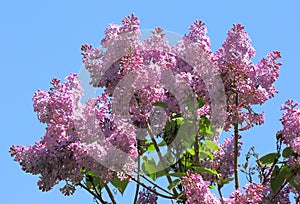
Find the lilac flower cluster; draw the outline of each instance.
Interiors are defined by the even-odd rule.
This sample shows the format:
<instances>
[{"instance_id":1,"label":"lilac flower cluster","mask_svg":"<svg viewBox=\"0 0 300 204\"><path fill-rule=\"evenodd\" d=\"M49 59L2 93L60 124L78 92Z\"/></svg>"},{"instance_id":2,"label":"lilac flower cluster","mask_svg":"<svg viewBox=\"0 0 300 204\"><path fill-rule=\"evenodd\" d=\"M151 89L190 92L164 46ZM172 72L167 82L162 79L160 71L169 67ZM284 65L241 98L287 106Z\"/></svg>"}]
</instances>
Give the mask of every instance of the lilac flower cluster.
<instances>
[{"instance_id":1,"label":"lilac flower cluster","mask_svg":"<svg viewBox=\"0 0 300 204\"><path fill-rule=\"evenodd\" d=\"M288 147L292 147L293 151L299 154L300 154L300 110L298 107L299 103L289 100L285 102L285 104L280 109L285 111L282 116L280 120L283 126L283 130L279 131L277 134L282 136L283 143L287 145Z\"/></svg>"},{"instance_id":2,"label":"lilac flower cluster","mask_svg":"<svg viewBox=\"0 0 300 204\"><path fill-rule=\"evenodd\" d=\"M139 192L139 197L136 203L137 204L157 204L158 196L154 193L147 189L148 190L143 189L143 190ZM154 187L153 190L155 190Z\"/></svg>"},{"instance_id":3,"label":"lilac flower cluster","mask_svg":"<svg viewBox=\"0 0 300 204\"><path fill-rule=\"evenodd\" d=\"M209 168L217 170L219 179L225 180L231 178L233 178L232 177L234 173L234 135L232 135L231 138L226 138L223 143L219 145L219 150L212 153L214 154L214 158L215 159L206 161L203 165ZM208 175L203 176L208 180L213 181L217 180L216 176L208 174ZM242 142L239 141L239 151L241 150L242 146Z\"/></svg>"},{"instance_id":4,"label":"lilac flower cluster","mask_svg":"<svg viewBox=\"0 0 300 204\"><path fill-rule=\"evenodd\" d=\"M204 181L201 175L199 174L192 174L189 172L187 172L187 176L182 178L182 182L185 187L184 193L186 197L186 203L189 204L196 204L194 203L201 204L208 204L206 203L215 204L219 204L220 202L218 198L212 193L209 190L208 185L209 187L209 183L208 181Z\"/></svg>"},{"instance_id":5,"label":"lilac flower cluster","mask_svg":"<svg viewBox=\"0 0 300 204\"><path fill-rule=\"evenodd\" d=\"M291 155L289 158L289 162L288 160L290 167L294 170L296 170L300 168L300 159L298 155L300 154L300 112L299 103L295 101L289 100L287 100L284 105L281 106L281 110L282 110L286 111L282 114L282 116L280 120L283 126L283 129L277 132L277 136L287 147L291 147L293 151L297 155ZM294 188L288 185L286 189L284 190L288 193L290 192L294 192L295 198L299 199L299 192ZM295 183L300 184L300 178L299 173L298 173L295 178Z\"/></svg>"},{"instance_id":6,"label":"lilac flower cluster","mask_svg":"<svg viewBox=\"0 0 300 204\"><path fill-rule=\"evenodd\" d=\"M108 50L103 51L88 45L82 46L83 54L83 61L92 79L91 83L96 87L104 87L106 92L111 96L118 83L127 75L131 72L137 73L146 72L148 73L137 79L146 82L152 81L151 87L142 86L135 92L139 92L138 97L142 98L144 105L138 108L136 103L131 103L132 114L135 121L149 119L149 114L152 110L150 106L153 101L168 100L167 91L159 90L164 87L157 79L161 74L162 70L170 70L178 74L175 76L180 78L190 86L197 97L205 99L208 103L205 107L209 107L211 96L207 89L212 83L211 78L215 75L221 75L224 85L225 91L227 98L227 113L221 112L227 115L225 130L229 130L232 124L237 123L242 125L241 130L246 130L253 126L264 123L264 117L263 113L257 113L252 110L252 105L262 104L268 99L274 96L277 91L273 84L278 77L278 73L281 63L276 60L281 57L280 52L276 51L269 54L255 65L250 59L255 55L255 51L250 43L250 39L243 26L239 24L235 24L228 32L228 36L220 49L214 55L210 48L210 42L205 25L202 21L196 21L189 28L190 32L183 37L175 46L170 47L161 28L157 28L148 39L143 42L139 41L140 29L139 31L140 21L133 15L124 17L121 25L111 24L105 31L105 36L101 43L101 45ZM150 94L146 94L151 98L142 97L144 91L152 93L153 89L158 89L154 97ZM151 71L153 66L160 69L155 71ZM203 115L202 110L198 113Z\"/></svg>"},{"instance_id":7,"label":"lilac flower cluster","mask_svg":"<svg viewBox=\"0 0 300 204\"><path fill-rule=\"evenodd\" d=\"M250 39L248 35L244 30L244 26L236 23L228 32L228 36L221 48L215 53L214 57L218 66L217 66L223 80L228 102L227 112L228 110L228 120L227 118L225 129L229 129L232 123L243 124L242 130L251 128L254 124L259 125L265 122L263 113L259 114L254 112L251 106L258 104L262 105L265 101L274 96L277 91L274 86L274 83L279 75L278 71L282 63L275 61L282 56L279 51L275 51L267 55L267 57L259 61L257 65L254 65L251 59L255 54L255 50L250 43Z\"/></svg>"},{"instance_id":8,"label":"lilac flower cluster","mask_svg":"<svg viewBox=\"0 0 300 204\"><path fill-rule=\"evenodd\" d=\"M254 182L245 186L244 188L246 192L245 194L239 189L232 193L231 194L229 198L225 199L226 204L246 204L244 203L251 204L257 204L262 202L263 200L263 194L262 194L265 189L266 188L262 185Z\"/></svg>"},{"instance_id":9,"label":"lilac flower cluster","mask_svg":"<svg viewBox=\"0 0 300 204\"><path fill-rule=\"evenodd\" d=\"M223 198L223 203L230 204L243 204L247 203L247 204L270 203L290 203L289 193L294 191L290 186L287 186L283 189L273 198L274 193L273 193L269 184L263 185L259 183L252 182L243 187L244 193L240 188L234 192L230 194L229 198ZM215 195L210 192L209 187L209 181L204 181L200 174L192 174L188 172L188 176L182 178L182 183L186 186L184 191L186 198L186 203L194 204L195 203L199 204L203 203L207 204L222 203ZM295 192L296 194L299 192Z\"/></svg>"},{"instance_id":10,"label":"lilac flower cluster","mask_svg":"<svg viewBox=\"0 0 300 204\"><path fill-rule=\"evenodd\" d=\"M72 148L72 144L78 142L76 130L74 129L73 112L73 107L79 102L81 95L81 91L76 74L67 77L65 83L61 84L58 79L54 79L51 81L52 87L49 92L40 90L35 93L33 97L34 105L34 109L38 114L38 119L42 122L47 124L46 132L41 141L36 143L32 146L25 147L23 146L12 146L10 150L11 156L15 157L15 161L19 162L23 170L34 175L40 174L39 188L44 191L48 191L61 180L67 180L76 183L80 182L82 178L80 171L80 166L76 159Z\"/></svg>"},{"instance_id":11,"label":"lilac flower cluster","mask_svg":"<svg viewBox=\"0 0 300 204\"><path fill-rule=\"evenodd\" d=\"M96 99L91 99L85 104L80 103L82 92L76 74L72 74L66 77L66 82L62 83L57 79L53 79L51 83L53 85L48 92L39 90L33 95L34 109L37 113L39 120L47 125L45 134L40 141L31 146L26 147L22 146L11 146L10 153L14 160L20 163L24 171L35 175L40 174L40 179L37 186L43 191L49 191L53 186L61 181L65 181L68 183L60 190L66 195L72 194L75 190L74 185L80 183L83 178L80 170L83 169L94 171L106 182L117 176L123 179L124 175L115 174L112 167L105 166L97 159L108 160L114 164L118 164L122 161L119 167L113 167L120 169L132 175L135 167L134 160L137 156L135 133L134 129L127 125L126 129L121 126L116 126L113 115L109 116L109 102L105 95L100 96ZM119 149L128 154L130 158L122 158L120 161L120 155L115 155L115 149ZM117 160L115 163L111 160Z\"/></svg>"}]
</instances>

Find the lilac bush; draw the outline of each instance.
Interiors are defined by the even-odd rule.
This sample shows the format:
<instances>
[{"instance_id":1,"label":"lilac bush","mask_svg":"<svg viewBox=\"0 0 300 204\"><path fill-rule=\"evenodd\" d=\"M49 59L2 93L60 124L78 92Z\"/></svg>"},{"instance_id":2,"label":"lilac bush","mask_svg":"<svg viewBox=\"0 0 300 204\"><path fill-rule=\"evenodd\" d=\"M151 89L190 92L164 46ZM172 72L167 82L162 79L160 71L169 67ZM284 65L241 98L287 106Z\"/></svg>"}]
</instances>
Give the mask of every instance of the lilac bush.
<instances>
[{"instance_id":1,"label":"lilac bush","mask_svg":"<svg viewBox=\"0 0 300 204\"><path fill-rule=\"evenodd\" d=\"M290 203L292 196L296 203L300 203L299 191L300 187L300 109L297 102L289 100L280 108L284 111L281 120L283 127L275 136L277 147L275 151L261 157L254 153L246 155L246 164L239 163L240 151L244 147L240 140L243 136L243 131L264 123L264 114L255 112L253 107L264 103L278 92L274 84L279 75L281 53L277 50L272 52L255 64L251 61L255 54L250 38L241 24L234 24L227 34L227 38L220 49L213 53L204 23L197 20L189 27L189 31L175 46L170 46L165 31L161 28L156 28L146 40L140 41L140 20L132 14L123 18L121 25L111 24L105 31L105 36L101 41L102 49L86 44L82 46L82 60L90 76L92 86L105 89L102 94L83 103L81 99L84 93L77 75L71 74L65 78L65 83L55 78L51 81L52 86L49 91L39 90L34 93L33 100L34 109L40 122L46 124L46 131L41 140L30 146L12 145L9 153L25 172L41 176L37 186L43 191L49 191L62 180L66 183L60 190L66 196L72 195L79 188L88 191L97 203L108 203L103 196L105 192L113 203L117 203L112 188L116 188L123 195L129 182L137 183L132 203L157 203L159 197L179 203L252 203ZM223 187L234 183L235 191L226 199L222 193ZM219 143L220 129L231 132L231 137ZM241 188L239 184L240 172L244 172L249 183ZM256 166L251 168L248 164L250 157L254 157ZM158 178L166 178L165 187L156 182Z\"/></svg>"}]
</instances>

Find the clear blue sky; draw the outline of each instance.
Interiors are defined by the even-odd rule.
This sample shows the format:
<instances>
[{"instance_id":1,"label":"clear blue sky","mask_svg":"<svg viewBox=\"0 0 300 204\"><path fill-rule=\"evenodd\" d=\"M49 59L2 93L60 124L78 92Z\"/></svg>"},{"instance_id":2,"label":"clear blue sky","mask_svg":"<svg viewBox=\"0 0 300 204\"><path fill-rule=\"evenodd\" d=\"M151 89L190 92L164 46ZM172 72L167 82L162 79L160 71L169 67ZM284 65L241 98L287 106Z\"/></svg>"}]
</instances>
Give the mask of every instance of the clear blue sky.
<instances>
[{"instance_id":1,"label":"clear blue sky","mask_svg":"<svg viewBox=\"0 0 300 204\"><path fill-rule=\"evenodd\" d=\"M280 92L274 99L268 101L263 107L266 117L265 125L247 132L243 139L245 151L252 145L256 145L257 152L266 153L275 148L274 135L281 126L278 120L281 114L279 110L280 106L286 99L291 98L300 101L299 86L300 67L299 63L300 33L299 23L300 17L300 2L296 0L282 1L195 1L171 1L156 0L148 1L101 1L97 0L91 1L64 0L40 1L26 0L28 1L1 1L0 6L0 55L2 70L0 83L1 89L1 125L0 172L2 177L0 188L0 203L20 204L61 203L75 204L92 203L91 197L86 193L80 190L70 197L63 197L57 188L47 193L43 193L39 191L36 184L38 177L24 173L18 164L12 160L8 153L10 145L15 144L29 145L40 139L44 132L44 126L38 122L32 107L32 94L38 89L48 89L50 80L54 77L63 78L71 72L78 72L82 65L81 61L80 48L82 44L86 43L98 46L104 30L110 22L120 23L122 17L133 12L141 19L141 29L155 28L159 26L167 30L182 34L186 33L190 24L197 19L201 19L206 22L212 44L213 51L220 47L226 36L227 30L235 23L243 24L252 39L253 44L257 52L255 60L262 58L266 53L276 49L282 51L283 65L276 85ZM130 203L125 201L119 203Z\"/></svg>"}]
</instances>

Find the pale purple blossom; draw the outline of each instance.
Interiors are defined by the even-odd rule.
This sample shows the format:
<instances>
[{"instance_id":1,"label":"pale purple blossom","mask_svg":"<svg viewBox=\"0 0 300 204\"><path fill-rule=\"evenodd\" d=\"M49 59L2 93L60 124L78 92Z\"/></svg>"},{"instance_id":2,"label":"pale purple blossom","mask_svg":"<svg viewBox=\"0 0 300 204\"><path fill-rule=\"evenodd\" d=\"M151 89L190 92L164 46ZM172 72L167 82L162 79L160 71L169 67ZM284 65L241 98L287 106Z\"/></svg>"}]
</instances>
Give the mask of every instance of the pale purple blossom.
<instances>
[{"instance_id":1,"label":"pale purple blossom","mask_svg":"<svg viewBox=\"0 0 300 204\"><path fill-rule=\"evenodd\" d=\"M143 190L139 192L139 197L136 203L137 204L157 204L158 198L158 196L154 193L147 189L143 189ZM155 190L154 187L152 190L156 191Z\"/></svg>"},{"instance_id":2,"label":"pale purple blossom","mask_svg":"<svg viewBox=\"0 0 300 204\"><path fill-rule=\"evenodd\" d=\"M201 175L199 174L193 174L189 172L187 173L188 175L187 176L182 178L182 182L185 187L184 188L184 194L186 198L186 204L196 204L194 203L201 204L208 204L206 203L215 204L219 204L221 203L219 199L217 198L215 194L211 193L209 189L209 183L208 181L204 181Z\"/></svg>"},{"instance_id":3,"label":"pale purple blossom","mask_svg":"<svg viewBox=\"0 0 300 204\"><path fill-rule=\"evenodd\" d=\"M245 191L245 193L244 193L239 189L232 193L231 193L229 198L225 199L224 199L226 204L257 204L262 202L263 200L263 194L262 194L265 189L266 188L262 185L254 182L253 183L247 184L247 185L243 187Z\"/></svg>"}]
</instances>

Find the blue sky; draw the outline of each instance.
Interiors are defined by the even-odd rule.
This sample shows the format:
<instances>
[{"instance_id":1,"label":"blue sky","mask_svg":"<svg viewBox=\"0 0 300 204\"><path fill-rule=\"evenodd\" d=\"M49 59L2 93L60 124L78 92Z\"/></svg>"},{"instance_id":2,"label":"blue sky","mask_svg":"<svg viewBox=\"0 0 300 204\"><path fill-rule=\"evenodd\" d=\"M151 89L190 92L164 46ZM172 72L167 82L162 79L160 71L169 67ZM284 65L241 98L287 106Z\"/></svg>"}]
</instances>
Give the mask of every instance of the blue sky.
<instances>
[{"instance_id":1,"label":"blue sky","mask_svg":"<svg viewBox=\"0 0 300 204\"><path fill-rule=\"evenodd\" d=\"M72 197L63 197L57 188L49 192L45 193L39 191L36 184L38 177L24 173L18 164L11 159L8 153L9 147L13 144L29 145L40 139L44 132L44 125L40 124L37 119L32 107L32 94L38 89L48 89L50 80L54 77L63 78L70 73L78 72L82 65L81 61L80 48L82 44L86 43L98 46L104 30L110 22L120 23L122 17L133 12L140 18L142 29L151 29L159 26L167 30L182 34L186 33L190 24L197 19L202 19L206 24L212 44L213 51L219 48L226 37L226 33L233 23L240 23L244 25L251 38L256 51L255 61L265 56L267 52L274 50L281 50L283 58L283 65L276 86L280 92L262 107L266 115L266 124L246 132L243 139L245 152L250 146L255 145L257 151L264 154L275 149L274 135L281 126L279 120L281 113L279 109L281 104L288 98L300 101L299 88L299 81L300 69L299 65L300 31L299 25L300 13L300 2L296 0L284 1L189 1L161 1L157 0L147 1L79 1L75 0L71 1L62 0L42 1L26 0L28 1L1 1L0 6L0 46L0 56L2 68L2 76L0 82L2 92L0 106L2 114L1 121L2 138L0 152L0 172L2 176L0 188L0 203L24 204L55 203L73 204L86 203L93 203L91 197L80 189ZM119 203L132 203L125 200ZM131 188L126 192L130 194Z\"/></svg>"}]
</instances>

